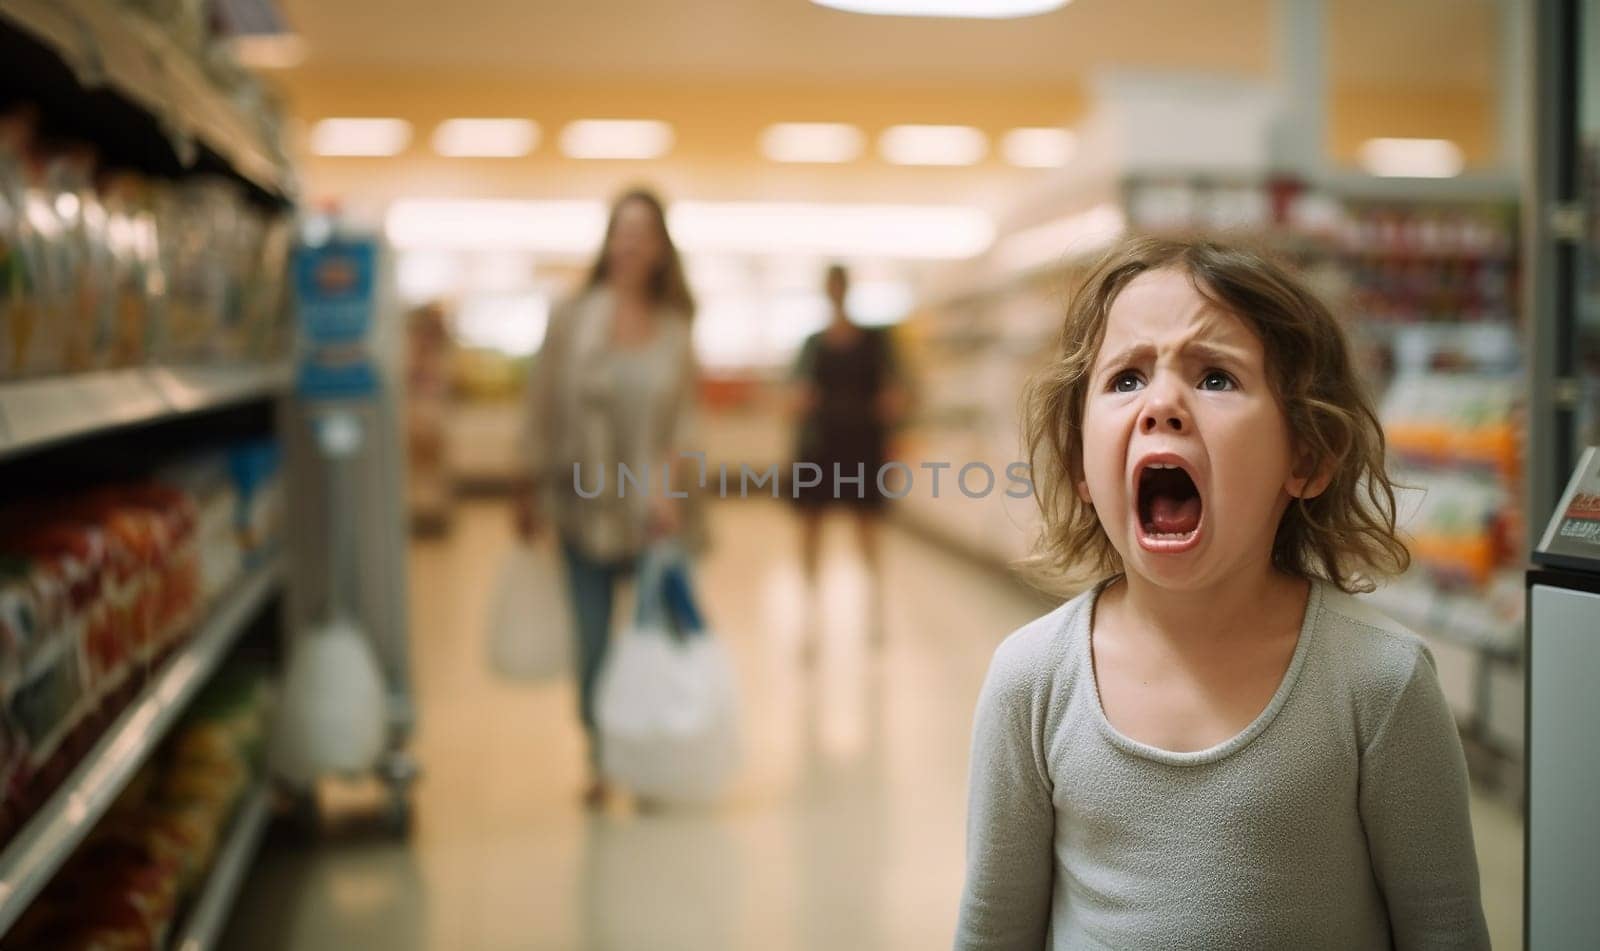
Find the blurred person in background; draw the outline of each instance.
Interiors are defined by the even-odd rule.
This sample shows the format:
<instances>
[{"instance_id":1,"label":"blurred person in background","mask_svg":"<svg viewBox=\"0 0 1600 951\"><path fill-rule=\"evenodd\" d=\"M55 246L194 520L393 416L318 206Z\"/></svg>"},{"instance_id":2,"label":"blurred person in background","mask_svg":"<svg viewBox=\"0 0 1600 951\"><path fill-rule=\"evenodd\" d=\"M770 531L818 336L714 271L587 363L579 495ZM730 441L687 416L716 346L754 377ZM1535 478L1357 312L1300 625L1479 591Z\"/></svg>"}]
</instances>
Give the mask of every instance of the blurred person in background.
<instances>
[{"instance_id":1,"label":"blurred person in background","mask_svg":"<svg viewBox=\"0 0 1600 951\"><path fill-rule=\"evenodd\" d=\"M434 301L411 312L408 322L406 409L411 520L413 532L421 535L440 534L449 528L451 493L446 427L450 415L453 384L453 345L444 305Z\"/></svg>"},{"instance_id":2,"label":"blurred person in background","mask_svg":"<svg viewBox=\"0 0 1600 951\"><path fill-rule=\"evenodd\" d=\"M549 524L556 531L567 575L577 644L580 715L588 736L591 777L583 799L591 808L604 804L608 791L601 776L595 716L596 682L609 646L615 589L649 543L674 536L693 550L702 536L693 509L662 490L664 467L673 466L672 492L684 491L697 470L684 464L678 453L696 448L687 442L695 395L696 368L691 345L692 296L666 225L663 203L651 191L636 189L626 192L612 207L604 241L581 292L553 310L544 342L531 367L522 433L527 477L515 509L519 536L530 542ZM651 473L645 490L619 490L619 463L637 474ZM604 478L604 490L588 499L575 490L579 472L586 495Z\"/></svg>"},{"instance_id":3,"label":"blurred person in background","mask_svg":"<svg viewBox=\"0 0 1600 951\"><path fill-rule=\"evenodd\" d=\"M821 473L820 485L796 484L794 498L800 515L802 563L809 587L814 595L817 583L822 515L832 505L853 511L860 550L869 575L872 638L882 639L880 566L878 524L886 499L878 484L878 471L887 459L888 434L905 412L906 395L888 334L880 329L863 327L852 320L845 305L850 275L842 265L829 266L825 285L832 312L827 326L804 341L794 371L797 424L796 461L817 466ZM835 490L835 469L846 480L865 474L860 484L844 482ZM807 655L815 650L815 633L808 632Z\"/></svg>"}]
</instances>

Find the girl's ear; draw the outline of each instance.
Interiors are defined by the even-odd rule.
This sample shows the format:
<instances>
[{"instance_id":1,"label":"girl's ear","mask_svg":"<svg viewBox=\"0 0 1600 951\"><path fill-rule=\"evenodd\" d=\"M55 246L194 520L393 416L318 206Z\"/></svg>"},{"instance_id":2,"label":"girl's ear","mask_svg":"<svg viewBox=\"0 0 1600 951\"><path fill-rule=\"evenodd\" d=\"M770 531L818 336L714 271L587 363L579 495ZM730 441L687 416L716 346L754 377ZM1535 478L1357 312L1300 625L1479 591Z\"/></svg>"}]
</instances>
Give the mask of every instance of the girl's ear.
<instances>
[{"instance_id":1,"label":"girl's ear","mask_svg":"<svg viewBox=\"0 0 1600 951\"><path fill-rule=\"evenodd\" d=\"M1071 465L1070 477L1072 480L1075 491L1080 501L1092 507L1093 502L1089 492L1087 480L1084 474L1082 462L1078 460Z\"/></svg>"},{"instance_id":2,"label":"girl's ear","mask_svg":"<svg viewBox=\"0 0 1600 951\"><path fill-rule=\"evenodd\" d=\"M1316 459L1309 454L1305 454L1285 484L1286 491L1292 498L1312 499L1322 494L1331 483L1334 473L1334 464L1330 461L1319 466Z\"/></svg>"}]
</instances>

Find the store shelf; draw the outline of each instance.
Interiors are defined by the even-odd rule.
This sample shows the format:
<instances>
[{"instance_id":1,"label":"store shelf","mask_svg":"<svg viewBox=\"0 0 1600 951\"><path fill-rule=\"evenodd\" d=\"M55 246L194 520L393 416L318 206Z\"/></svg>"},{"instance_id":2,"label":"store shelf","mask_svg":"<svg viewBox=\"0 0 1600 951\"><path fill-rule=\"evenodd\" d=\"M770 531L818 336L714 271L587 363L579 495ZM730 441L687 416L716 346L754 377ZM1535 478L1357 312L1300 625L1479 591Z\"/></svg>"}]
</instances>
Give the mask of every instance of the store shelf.
<instances>
[{"instance_id":1,"label":"store shelf","mask_svg":"<svg viewBox=\"0 0 1600 951\"><path fill-rule=\"evenodd\" d=\"M214 409L286 392L292 377L286 365L263 366L131 369L0 383L0 459L20 455L83 436Z\"/></svg>"},{"instance_id":2,"label":"store shelf","mask_svg":"<svg viewBox=\"0 0 1600 951\"><path fill-rule=\"evenodd\" d=\"M1398 583L1364 596L1375 608L1425 637L1479 652L1491 660L1514 664L1521 660L1520 624L1513 621L1494 622L1488 619L1488 606L1468 597L1443 595L1436 589L1415 581Z\"/></svg>"},{"instance_id":3,"label":"store shelf","mask_svg":"<svg viewBox=\"0 0 1600 951\"><path fill-rule=\"evenodd\" d=\"M158 24L100 0L3 0L0 14L58 54L85 88L108 87L152 115L173 140L174 151L185 165L196 159L188 139L198 140L224 159L240 175L271 194L285 198L293 197L294 185L286 165L248 118L208 79L192 55L176 43Z\"/></svg>"},{"instance_id":4,"label":"store shelf","mask_svg":"<svg viewBox=\"0 0 1600 951\"><path fill-rule=\"evenodd\" d=\"M0 855L0 935L10 928L99 820L228 653L241 634L280 585L285 572L279 560L248 574L205 620L195 635L172 656L139 697L124 711L47 802L16 835Z\"/></svg>"},{"instance_id":5,"label":"store shelf","mask_svg":"<svg viewBox=\"0 0 1600 951\"><path fill-rule=\"evenodd\" d=\"M247 795L239 808L202 891L189 914L177 939L168 945L176 951L208 951L217 947L235 900L244 882L270 819L271 796L269 787L263 782Z\"/></svg>"}]
</instances>

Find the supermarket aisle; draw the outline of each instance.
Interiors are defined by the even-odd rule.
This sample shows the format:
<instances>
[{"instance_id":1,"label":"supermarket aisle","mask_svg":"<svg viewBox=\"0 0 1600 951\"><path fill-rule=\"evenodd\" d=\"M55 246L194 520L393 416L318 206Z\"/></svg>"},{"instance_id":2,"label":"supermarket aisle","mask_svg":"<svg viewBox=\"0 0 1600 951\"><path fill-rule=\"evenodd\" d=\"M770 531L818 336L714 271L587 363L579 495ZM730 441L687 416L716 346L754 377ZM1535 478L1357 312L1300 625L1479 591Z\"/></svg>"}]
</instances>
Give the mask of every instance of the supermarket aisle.
<instances>
[{"instance_id":1,"label":"supermarket aisle","mask_svg":"<svg viewBox=\"0 0 1600 951\"><path fill-rule=\"evenodd\" d=\"M500 556L510 543L507 519L499 505L469 506L450 540L417 546L413 555L414 618L422 725L417 751L428 773L418 791L418 826L412 852L385 844L265 855L224 946L243 949L672 948L928 948L949 941L960 880L967 738L972 704L994 642L1041 607L985 573L966 580L967 563L898 533L888 535L889 643L880 656L867 651L855 607L862 602L847 523L829 531L819 663L809 671L798 663L802 600L789 511L774 502L721 505L714 513L717 543L700 576L708 612L735 652L747 705L748 766L728 806L714 813L636 816L626 809L590 819L577 806L582 756L569 687L513 687L494 681L484 664L482 620ZM964 597L918 598L916 591L968 590Z\"/></svg>"},{"instance_id":2,"label":"supermarket aisle","mask_svg":"<svg viewBox=\"0 0 1600 951\"><path fill-rule=\"evenodd\" d=\"M578 808L582 754L568 686L517 688L494 681L483 663L482 617L500 557L510 542L504 510L491 504L467 507L451 540L418 546L413 555L414 617L423 730L417 749L428 773L419 789L417 834L411 851L387 844L270 852L249 884L224 947L242 949L697 949L924 949L948 945L960 886L967 744L972 706L993 646L1007 631L1043 610L1043 603L970 564L898 531L887 533L888 643L880 655L867 650L857 608L862 598L846 524L829 533L819 623L824 640L818 665L808 670L797 662L803 602L788 510L772 502L723 504L714 512L718 543L700 574L709 614L734 651L746 697L748 767L729 804L716 811L639 816L624 808L593 818ZM1485 891L1498 948L1516 947L1520 862L1519 830L1505 809L1478 803L1478 836L1485 858Z\"/></svg>"}]
</instances>

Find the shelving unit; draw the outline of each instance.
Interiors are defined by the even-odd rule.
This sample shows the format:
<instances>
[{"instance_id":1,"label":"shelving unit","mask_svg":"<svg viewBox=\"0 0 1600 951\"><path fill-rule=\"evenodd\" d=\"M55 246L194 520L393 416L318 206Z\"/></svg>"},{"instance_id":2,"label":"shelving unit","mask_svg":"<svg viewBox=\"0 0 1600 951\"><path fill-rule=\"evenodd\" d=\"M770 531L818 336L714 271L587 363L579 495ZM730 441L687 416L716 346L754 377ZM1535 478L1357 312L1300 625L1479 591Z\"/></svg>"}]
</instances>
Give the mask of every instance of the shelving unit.
<instances>
[{"instance_id":1,"label":"shelving unit","mask_svg":"<svg viewBox=\"0 0 1600 951\"><path fill-rule=\"evenodd\" d=\"M162 334L190 334L165 349L139 347L82 359L9 364L7 374L49 374L60 366L100 367L131 361L135 366L0 380L0 469L7 477L7 504L14 486L39 491L58 473L99 480L101 453L135 457L128 466L106 465L105 470L143 473L142 439L151 434L156 464L172 456L180 469L208 453L232 453L279 435L278 405L291 394L293 375L281 340L263 334L287 321L279 297L264 293L282 266L270 250L287 246L242 231L246 215L265 229L290 214L299 190L261 86L233 65L175 35L173 26L107 0L0 0L0 84L41 133L93 151L101 168L130 173L140 187L206 194L208 222L225 212L234 224L196 231L191 220L160 224L166 242L188 227L210 249L246 234L250 251L165 262L167 273L140 293L165 296L147 317ZM74 737L31 781L0 851L0 945L39 898L52 901L64 867L88 859L80 850L143 767L183 721L224 662L270 644L239 645L289 585L288 558L267 537L275 508L244 509L250 490L231 485L241 509L208 522L210 535L195 529L196 559L216 554L217 532L236 532L245 569L223 592L215 590L238 566L219 557L208 563L220 577L207 581L205 613L130 699L122 691L93 714L66 721ZM215 947L271 817L271 790L263 778L237 802L205 879L165 946L194 951ZM237 346L190 346L223 324L238 330ZM70 627L57 627L51 643L85 650ZM184 497L235 504L220 490L201 488ZM30 658L35 668L61 654L40 651ZM215 276L224 289L195 290Z\"/></svg>"},{"instance_id":2,"label":"shelving unit","mask_svg":"<svg viewBox=\"0 0 1600 951\"><path fill-rule=\"evenodd\" d=\"M286 393L292 377L288 366L230 367L150 367L0 383L0 460L38 450L70 440L121 428L159 422Z\"/></svg>"},{"instance_id":3,"label":"shelving unit","mask_svg":"<svg viewBox=\"0 0 1600 951\"><path fill-rule=\"evenodd\" d=\"M227 922L228 915L248 873L250 864L259 848L271 814L271 792L264 783L249 792L240 806L214 863L204 889L190 910L180 933L168 946L175 951L210 951L217 946Z\"/></svg>"},{"instance_id":4,"label":"shelving unit","mask_svg":"<svg viewBox=\"0 0 1600 951\"><path fill-rule=\"evenodd\" d=\"M182 165L193 165L198 156L196 145L203 145L241 176L269 194L290 201L297 192L286 161L241 111L214 88L192 56L154 24L136 14L100 0L5 0L0 3L0 16L28 33L62 59L85 88L110 88L156 119L167 134Z\"/></svg>"},{"instance_id":5,"label":"shelving unit","mask_svg":"<svg viewBox=\"0 0 1600 951\"><path fill-rule=\"evenodd\" d=\"M15 835L0 856L0 935L10 928L93 827L207 681L253 619L282 585L285 575L283 563L276 560L249 573L211 613L192 637L169 658L136 700L132 702L31 820Z\"/></svg>"}]
</instances>

